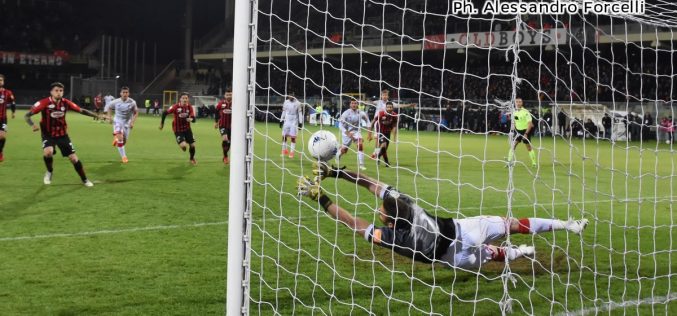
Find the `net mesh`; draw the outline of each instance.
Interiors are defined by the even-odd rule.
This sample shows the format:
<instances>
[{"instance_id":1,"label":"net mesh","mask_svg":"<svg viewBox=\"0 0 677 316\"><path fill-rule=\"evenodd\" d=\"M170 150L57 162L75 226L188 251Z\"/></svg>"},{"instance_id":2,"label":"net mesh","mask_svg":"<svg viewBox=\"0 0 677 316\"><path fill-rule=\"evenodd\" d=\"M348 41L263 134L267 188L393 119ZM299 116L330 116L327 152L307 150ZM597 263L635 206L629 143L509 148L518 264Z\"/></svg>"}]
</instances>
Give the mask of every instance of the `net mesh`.
<instances>
[{"instance_id":1,"label":"net mesh","mask_svg":"<svg viewBox=\"0 0 677 316\"><path fill-rule=\"evenodd\" d=\"M668 314L675 309L675 152L673 146L675 83L675 4L668 1L649 2L644 16L452 16L449 1L392 1L256 0L256 102L250 108L255 116L250 261L250 311L261 314L424 314L428 315L521 313L532 314L585 314L616 311L638 314ZM304 126L296 138L295 157L280 156L283 140L280 121L284 99L293 93L308 116L319 104L335 119L348 108L349 101L357 98L371 119L384 89L390 99L400 105L399 134L388 149L390 168L370 158L375 143L365 142L365 174L399 189L433 216L461 219L481 215L570 219L586 218L591 221L582 236L560 231L533 235L510 235L495 245L534 245L535 257L487 264L478 269L457 268L421 263L369 242L326 213L315 201L297 196L297 178L312 174L312 161L304 147L311 133L321 128L342 136L336 126ZM338 179L325 179L321 184L328 197L351 215L379 226L379 198L358 185ZM522 99L533 117L534 133L530 141L535 154L535 167L523 144L516 146L514 161L508 161L509 150L518 133L511 123L517 97ZM359 169L359 148L353 144L339 162L350 170ZM367 127L359 127L366 142Z\"/></svg>"}]
</instances>

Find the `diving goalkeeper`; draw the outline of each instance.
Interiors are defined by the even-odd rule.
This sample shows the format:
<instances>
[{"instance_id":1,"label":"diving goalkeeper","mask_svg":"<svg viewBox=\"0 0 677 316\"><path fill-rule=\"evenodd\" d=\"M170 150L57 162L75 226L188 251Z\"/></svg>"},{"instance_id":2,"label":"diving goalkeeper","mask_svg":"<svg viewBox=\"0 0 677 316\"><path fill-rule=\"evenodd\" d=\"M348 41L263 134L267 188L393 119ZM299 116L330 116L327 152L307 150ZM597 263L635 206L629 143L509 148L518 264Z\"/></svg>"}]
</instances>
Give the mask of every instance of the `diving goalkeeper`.
<instances>
[{"instance_id":1,"label":"diving goalkeeper","mask_svg":"<svg viewBox=\"0 0 677 316\"><path fill-rule=\"evenodd\" d=\"M524 256L533 256L535 251L533 246L521 245L517 247L507 246L496 246L491 243L512 233L533 234L557 230L565 230L579 235L588 223L587 219L562 221L557 219L531 218L518 219L495 216L479 216L460 219L444 218L432 215L416 204L414 200L386 184L354 172L320 163L315 165L313 172L316 176L314 180L304 176L298 179L298 194L316 201L332 217L346 225L358 235L375 244L417 261L427 263L440 263L449 267L468 268L477 268L490 261L511 261ZM335 177L354 183L367 189L383 201L378 210L379 217L385 226L378 227L361 218L355 217L334 203L323 192L319 182L326 177Z\"/></svg>"}]
</instances>

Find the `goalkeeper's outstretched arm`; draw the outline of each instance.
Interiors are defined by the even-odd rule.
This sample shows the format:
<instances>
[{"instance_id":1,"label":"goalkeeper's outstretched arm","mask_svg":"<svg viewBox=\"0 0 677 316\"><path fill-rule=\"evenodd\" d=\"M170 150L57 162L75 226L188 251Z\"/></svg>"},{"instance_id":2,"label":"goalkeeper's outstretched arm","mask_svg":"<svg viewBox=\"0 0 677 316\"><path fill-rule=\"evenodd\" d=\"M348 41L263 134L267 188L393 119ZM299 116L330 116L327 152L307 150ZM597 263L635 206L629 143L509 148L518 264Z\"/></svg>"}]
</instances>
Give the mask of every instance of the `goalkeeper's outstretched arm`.
<instances>
[{"instance_id":1,"label":"goalkeeper's outstretched arm","mask_svg":"<svg viewBox=\"0 0 677 316\"><path fill-rule=\"evenodd\" d=\"M355 183L367 189L376 196L380 197L383 191L388 188L388 185L375 179L369 177L362 173L358 173L345 169L345 167L339 168L327 165L324 161L318 163L314 163L313 173L323 179L327 177L334 177L343 179L350 182Z\"/></svg>"},{"instance_id":2,"label":"goalkeeper's outstretched arm","mask_svg":"<svg viewBox=\"0 0 677 316\"><path fill-rule=\"evenodd\" d=\"M327 214L328 214L333 218L341 222L355 232L358 236L364 236L366 231L372 226L369 222L361 218L352 216L349 212L332 202L330 198L325 195L320 186L319 181L312 181L307 177L301 177L298 181L298 191L299 195L306 196L313 200L317 201Z\"/></svg>"}]
</instances>

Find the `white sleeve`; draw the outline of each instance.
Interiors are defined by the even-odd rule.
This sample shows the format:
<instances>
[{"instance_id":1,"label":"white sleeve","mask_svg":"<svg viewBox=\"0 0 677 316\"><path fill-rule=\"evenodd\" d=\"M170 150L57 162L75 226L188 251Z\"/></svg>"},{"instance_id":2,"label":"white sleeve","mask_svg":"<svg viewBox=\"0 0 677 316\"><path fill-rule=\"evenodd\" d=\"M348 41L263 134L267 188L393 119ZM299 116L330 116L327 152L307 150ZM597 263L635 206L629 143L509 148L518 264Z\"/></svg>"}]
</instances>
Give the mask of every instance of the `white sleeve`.
<instances>
[{"instance_id":1,"label":"white sleeve","mask_svg":"<svg viewBox=\"0 0 677 316\"><path fill-rule=\"evenodd\" d=\"M282 108L282 112L280 116L280 121L284 121L286 117L286 111L287 107L286 104L286 100L284 104L283 102Z\"/></svg>"},{"instance_id":2,"label":"white sleeve","mask_svg":"<svg viewBox=\"0 0 677 316\"><path fill-rule=\"evenodd\" d=\"M347 114L346 113L348 112L343 112L339 118L339 127L342 134L345 134L346 129L345 126L345 122Z\"/></svg>"}]
</instances>

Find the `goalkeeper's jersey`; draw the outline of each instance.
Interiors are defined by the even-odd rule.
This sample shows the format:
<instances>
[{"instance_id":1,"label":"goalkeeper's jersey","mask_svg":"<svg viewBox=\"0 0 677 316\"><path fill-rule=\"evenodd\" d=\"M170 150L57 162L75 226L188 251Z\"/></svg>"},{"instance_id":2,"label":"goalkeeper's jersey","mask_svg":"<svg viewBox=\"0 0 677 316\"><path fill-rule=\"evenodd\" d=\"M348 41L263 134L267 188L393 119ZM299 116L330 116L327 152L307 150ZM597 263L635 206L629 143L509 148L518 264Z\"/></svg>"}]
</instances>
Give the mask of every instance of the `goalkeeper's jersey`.
<instances>
[{"instance_id":1,"label":"goalkeeper's jersey","mask_svg":"<svg viewBox=\"0 0 677 316\"><path fill-rule=\"evenodd\" d=\"M382 233L380 246L387 248L401 255L421 262L430 263L441 258L448 250L451 243L456 237L456 227L452 218L440 218L429 214L412 200L396 191L389 191L383 199L394 198L399 199L399 204L402 208L399 214L403 214L404 216L395 220L396 223L393 228L385 227L379 227Z\"/></svg>"}]
</instances>

